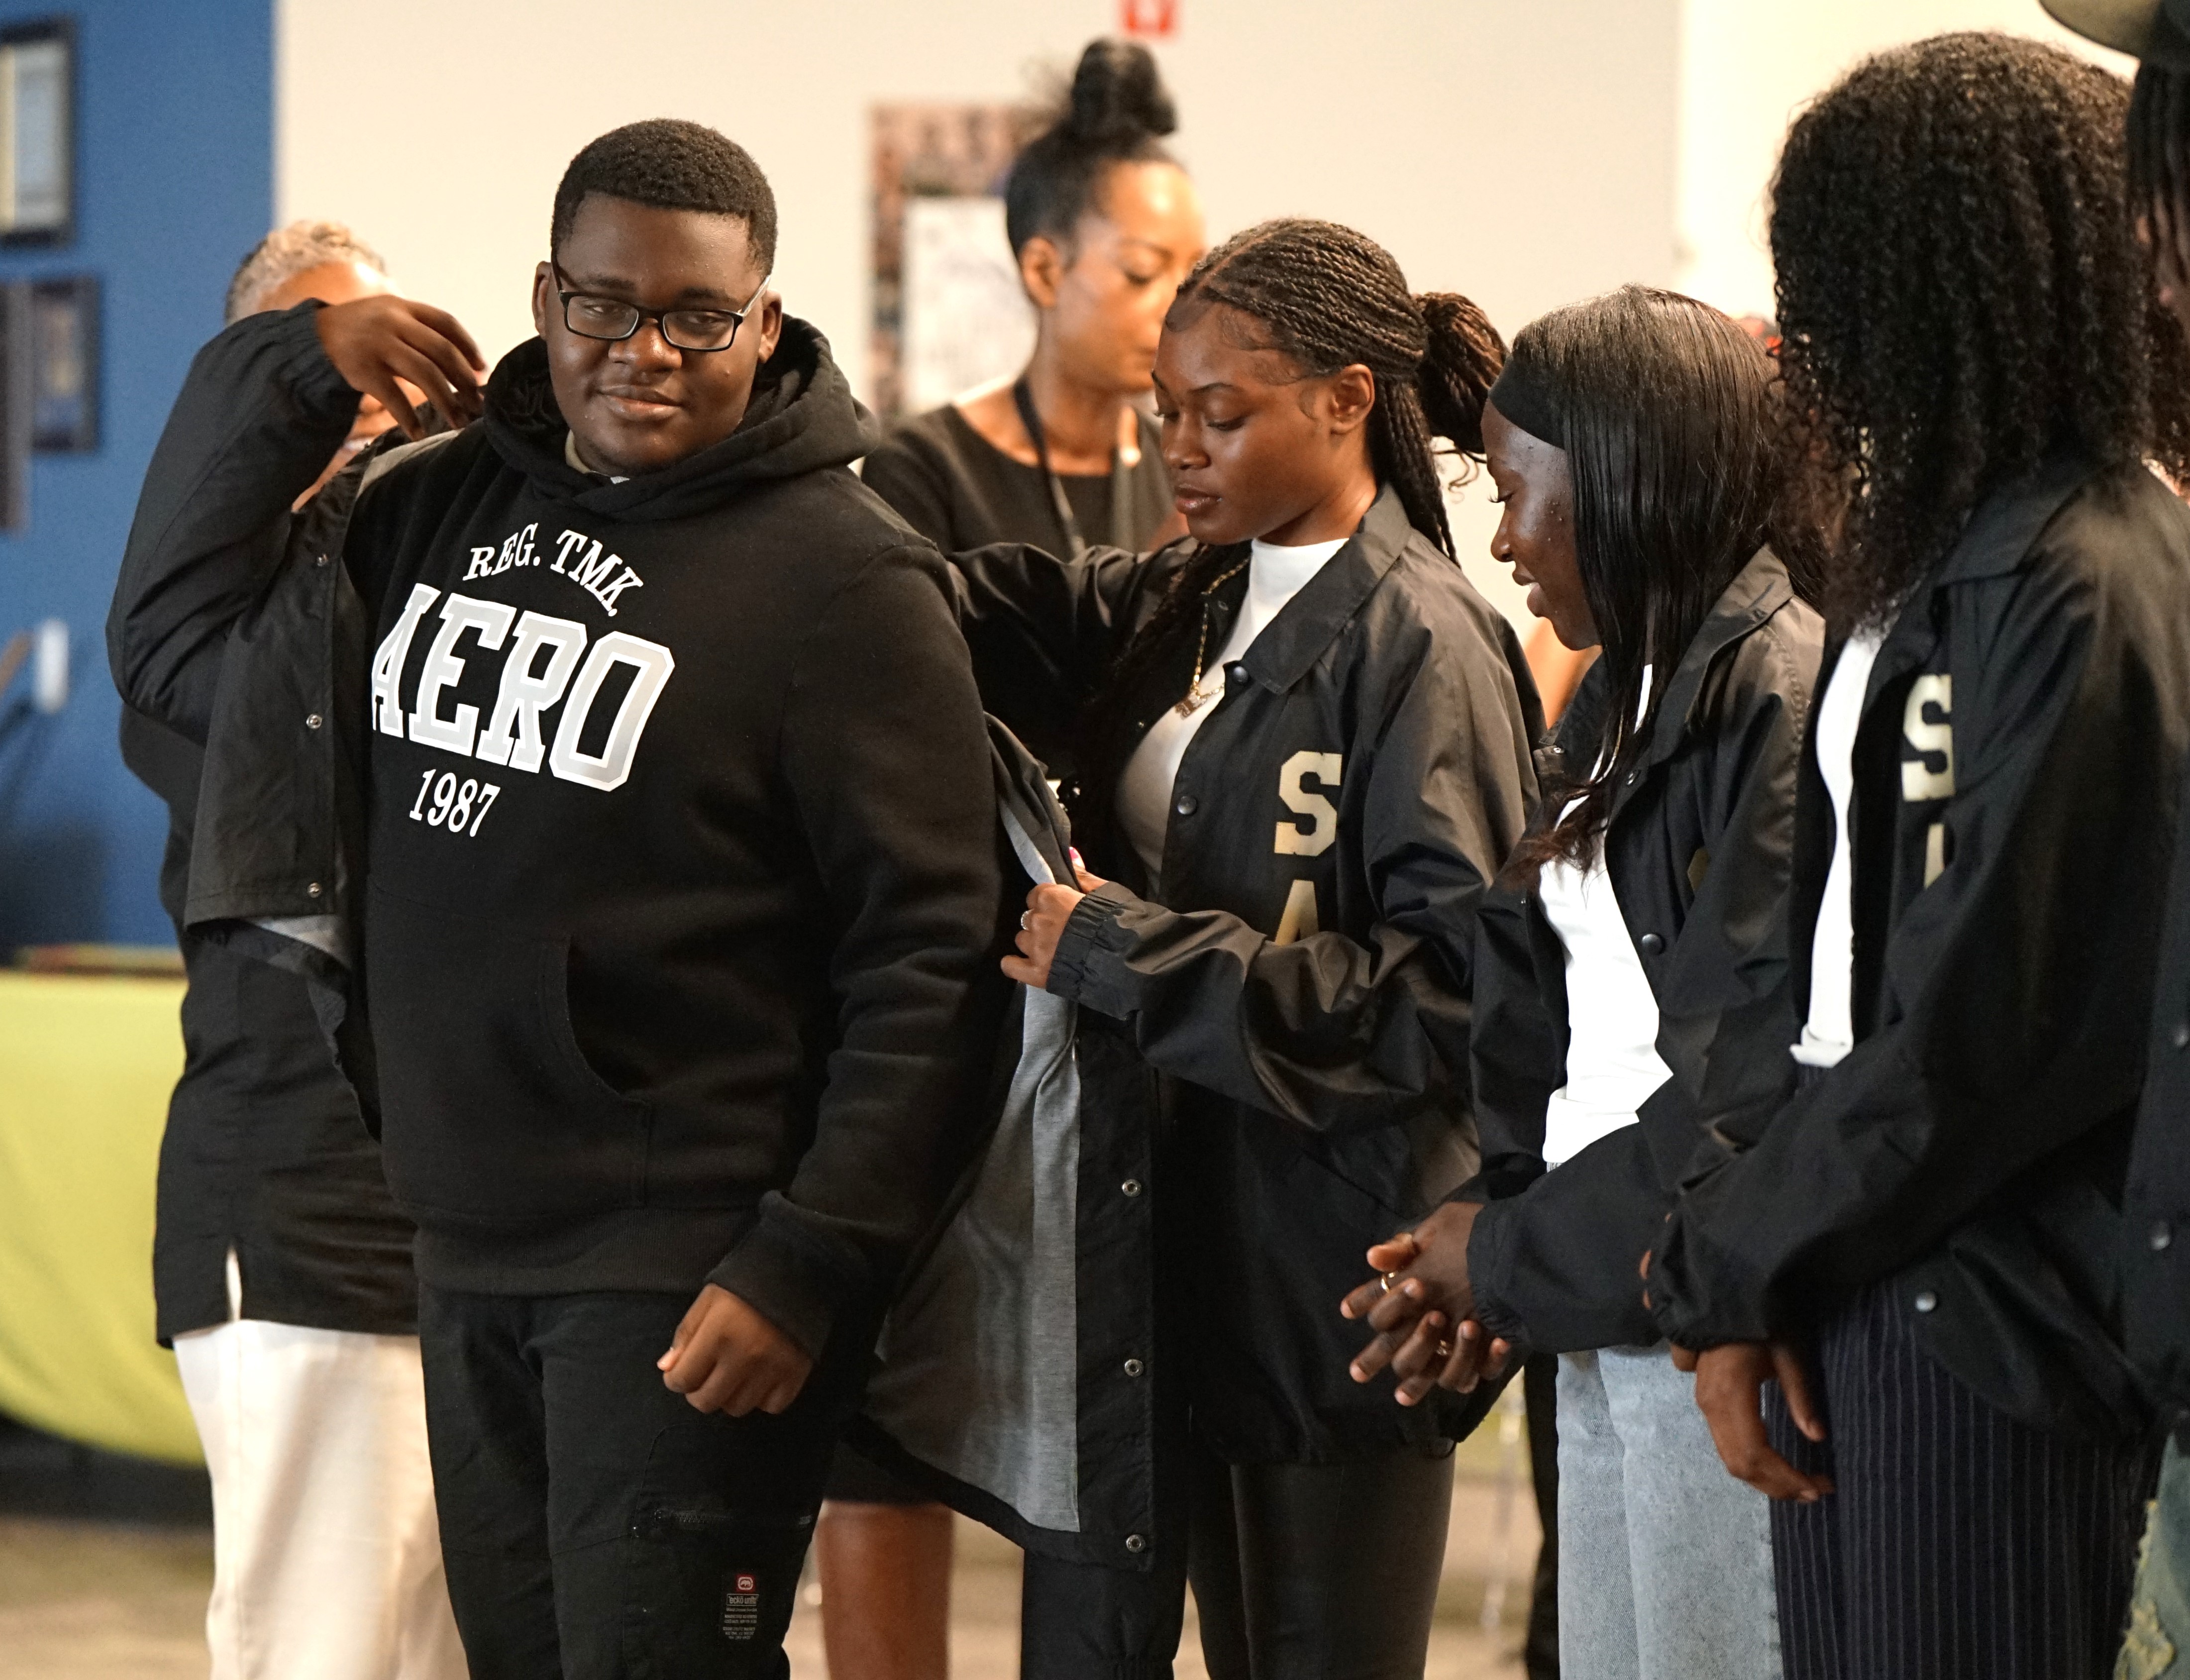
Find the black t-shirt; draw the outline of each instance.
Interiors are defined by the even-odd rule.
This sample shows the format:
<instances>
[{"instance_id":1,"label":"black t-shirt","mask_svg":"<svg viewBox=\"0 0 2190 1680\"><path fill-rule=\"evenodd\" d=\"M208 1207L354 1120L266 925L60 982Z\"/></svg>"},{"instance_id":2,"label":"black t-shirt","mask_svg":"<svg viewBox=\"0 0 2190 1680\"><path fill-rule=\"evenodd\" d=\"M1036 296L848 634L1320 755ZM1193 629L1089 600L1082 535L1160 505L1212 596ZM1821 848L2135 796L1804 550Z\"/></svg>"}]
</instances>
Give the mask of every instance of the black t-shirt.
<instances>
[{"instance_id":1,"label":"black t-shirt","mask_svg":"<svg viewBox=\"0 0 2190 1680\"><path fill-rule=\"evenodd\" d=\"M885 441L867 457L861 473L867 485L946 554L1001 542L1025 542L1064 553L1069 548L1041 469L1013 460L979 435L955 406L946 406L897 423ZM1140 460L1128 470L1127 531L1113 530L1111 476L1059 474L1085 542L1143 551L1173 511L1172 481L1161 459L1155 423L1140 416Z\"/></svg>"}]
</instances>

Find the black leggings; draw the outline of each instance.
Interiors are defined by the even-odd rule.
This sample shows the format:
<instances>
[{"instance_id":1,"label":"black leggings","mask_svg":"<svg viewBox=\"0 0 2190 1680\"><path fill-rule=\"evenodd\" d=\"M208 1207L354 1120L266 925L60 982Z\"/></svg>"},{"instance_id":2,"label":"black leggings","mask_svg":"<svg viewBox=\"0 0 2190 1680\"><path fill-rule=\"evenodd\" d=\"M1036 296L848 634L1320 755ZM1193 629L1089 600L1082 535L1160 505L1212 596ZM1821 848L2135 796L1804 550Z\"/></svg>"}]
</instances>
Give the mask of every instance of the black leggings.
<instances>
[{"instance_id":1,"label":"black leggings","mask_svg":"<svg viewBox=\"0 0 2190 1680\"><path fill-rule=\"evenodd\" d=\"M1146 1573L1027 1556L1022 1609L1022 1680L1167 1680L1181 1637L1185 1583L1191 1577L1211 1680L1421 1680L1442 1565L1450 1504L1452 1459L1404 1450L1350 1464L1227 1466L1191 1444L1172 1449L1172 1507L1183 1496L1189 1520L1160 1523L1156 1555Z\"/></svg>"}]
</instances>

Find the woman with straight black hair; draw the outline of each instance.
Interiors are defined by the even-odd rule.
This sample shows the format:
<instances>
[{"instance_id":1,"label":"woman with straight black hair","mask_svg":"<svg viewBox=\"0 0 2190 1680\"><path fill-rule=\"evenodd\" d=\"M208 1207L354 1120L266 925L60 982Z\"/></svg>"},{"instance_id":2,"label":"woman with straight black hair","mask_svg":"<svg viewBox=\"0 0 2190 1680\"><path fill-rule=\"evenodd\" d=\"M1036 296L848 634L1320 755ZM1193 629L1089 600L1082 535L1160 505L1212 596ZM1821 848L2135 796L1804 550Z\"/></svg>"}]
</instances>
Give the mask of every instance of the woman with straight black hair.
<instances>
[{"instance_id":1,"label":"woman with straight black hair","mask_svg":"<svg viewBox=\"0 0 2190 1680\"><path fill-rule=\"evenodd\" d=\"M1789 1039L1771 1005L1784 967L1767 946L1789 882L1796 765L1822 650L1823 627L1770 546L1782 480L1765 351L1730 318L1678 294L1632 287L1544 316L1518 335L1484 415L1489 465L1506 509L1492 545L1569 648L1603 648L1550 743L1542 804L1478 919L1472 1050L1484 1172L1413 1231L1369 1251L1382 1276L1343 1305L1380 1332L1353 1366L1359 1382L1393 1366L1402 1404L1416 1404L1437 1385L1467 1389L1510 1344L1558 1352L1560 1664L1569 1680L1778 1680L1779 1660L1766 1499L1725 1475L1684 1376L1640 1301L1637 1269L1706 1136L1700 1118L1745 1080L1775 1085Z\"/></svg>"},{"instance_id":2,"label":"woman with straight black hair","mask_svg":"<svg viewBox=\"0 0 2190 1680\"><path fill-rule=\"evenodd\" d=\"M1032 893L1010 975L1078 1002L1083 1067L1096 1064L1099 1034L1160 1090L1163 1112L1143 1179L1155 1200L1154 1346L1123 1363L1126 1378L1153 1385L1152 1531L1131 1535L1115 1568L1028 1557L1022 1671L1031 1677L1168 1674L1191 1572L1210 1672L1220 1680L1398 1680L1421 1674L1450 1506L1451 1439L1478 1418L1488 1395L1402 1411L1351 1386L1342 1371L1359 1340L1328 1311L1368 1243L1426 1212L1477 1164L1466 1096L1471 931L1478 899L1526 821L1539 715L1517 639L1454 561L1432 437L1479 453L1483 407L1504 347L1464 298L1411 295L1395 262L1363 235L1325 222L1280 221L1249 230L1207 256L1167 315L1154 372L1166 454L1192 536L1148 555L1097 549L1073 560L1017 548L962 554L962 621L989 701L1044 757L1070 752L1074 827L1090 874Z\"/></svg>"},{"instance_id":3,"label":"woman with straight black hair","mask_svg":"<svg viewBox=\"0 0 2190 1680\"><path fill-rule=\"evenodd\" d=\"M2121 1350L2122 1246L2153 1232L2124 1221L2125 1177L2140 1091L2190 1034L2151 1033L2157 959L2190 741L2190 515L2148 463L2181 480L2190 465L2190 363L2134 241L2122 139L2130 92L2119 77L2056 48L2003 35L1947 34L1864 60L1805 111L1790 132L1774 184L1770 226L1790 414L1802 423L1834 639L1801 785L1787 936L1797 1082L1709 1114L1727 1158L1693 1172L1654 1251L1647 1287L1661 1329L1699 1354L1696 1393L1730 1469L1770 1494L1790 1680L1984 1675L1990 1680L2096 1680L2113 1669L2156 1450L2146 1390Z\"/></svg>"}]
</instances>

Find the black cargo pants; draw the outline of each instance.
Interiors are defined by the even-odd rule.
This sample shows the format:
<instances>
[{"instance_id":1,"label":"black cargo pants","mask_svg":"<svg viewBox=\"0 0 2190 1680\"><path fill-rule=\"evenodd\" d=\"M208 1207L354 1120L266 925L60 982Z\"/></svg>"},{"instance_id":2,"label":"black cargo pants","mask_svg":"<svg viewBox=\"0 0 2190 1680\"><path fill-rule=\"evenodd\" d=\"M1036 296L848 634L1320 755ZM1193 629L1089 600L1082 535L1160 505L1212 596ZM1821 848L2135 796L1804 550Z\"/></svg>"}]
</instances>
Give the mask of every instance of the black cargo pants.
<instances>
[{"instance_id":1,"label":"black cargo pants","mask_svg":"<svg viewBox=\"0 0 2190 1680\"><path fill-rule=\"evenodd\" d=\"M790 1672L781 1648L837 1434L858 1398L871 1337L842 1334L784 1416L705 1416L666 1388L655 1366L693 1297L629 1293L500 1297L421 1288L420 1320L430 1447L447 1584L474 1680L770 1680Z\"/></svg>"}]
</instances>

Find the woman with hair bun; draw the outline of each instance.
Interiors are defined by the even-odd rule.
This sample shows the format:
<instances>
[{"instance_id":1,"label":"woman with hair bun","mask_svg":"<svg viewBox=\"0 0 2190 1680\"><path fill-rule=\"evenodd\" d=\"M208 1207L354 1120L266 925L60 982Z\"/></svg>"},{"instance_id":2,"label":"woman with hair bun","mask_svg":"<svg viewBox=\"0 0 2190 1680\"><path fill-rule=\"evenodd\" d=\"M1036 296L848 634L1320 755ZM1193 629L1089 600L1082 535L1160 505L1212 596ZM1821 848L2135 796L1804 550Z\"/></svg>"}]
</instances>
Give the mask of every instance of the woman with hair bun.
<instances>
[{"instance_id":1,"label":"woman with hair bun","mask_svg":"<svg viewBox=\"0 0 2190 1680\"><path fill-rule=\"evenodd\" d=\"M1166 309L1205 246L1200 206L1191 181L1160 143L1177 126L1174 107L1149 50L1137 44L1098 39L1084 50L1067 93L1014 162L1005 187L1008 236L1039 324L1030 361L1017 377L900 423L864 463L865 481L945 553L1000 542L1024 542L1072 555L1095 542L1138 550L1175 526L1170 480L1160 459L1155 423L1141 411ZM815 1537L826 1653L836 1680L940 1680L947 1671L952 1547L951 1513L848 1447L840 1447Z\"/></svg>"},{"instance_id":2,"label":"woman with hair bun","mask_svg":"<svg viewBox=\"0 0 2190 1680\"><path fill-rule=\"evenodd\" d=\"M1206 245L1200 205L1191 180L1161 144L1177 126L1175 109L1149 50L1137 44L1098 39L1084 50L1066 96L1014 162L1005 186L1007 232L1025 292L1038 314L1036 345L1019 374L900 423L864 466L865 481L945 553L1001 542L1028 542L1069 556L1095 542L1138 551L1176 528L1154 423L1141 412L1166 309Z\"/></svg>"},{"instance_id":3,"label":"woman with hair bun","mask_svg":"<svg viewBox=\"0 0 2190 1680\"><path fill-rule=\"evenodd\" d=\"M1356 1388L1344 1375L1360 1335L1331 1306L1370 1244L1418 1219L1475 1170L1467 1095L1471 930L1478 898L1519 837L1535 792L1530 751L1540 721L1525 664L1511 627L1471 587L1454 559L1432 439L1479 456L1484 403L1504 354L1491 325L1470 302L1416 296L1376 242L1347 228L1291 219L1251 228L1206 256L1180 287L1165 321L1154 377L1164 451L1190 536L1150 553L1094 548L1075 558L996 547L958 555L961 616L986 700L1040 756L1074 767L1067 788L1086 872L1031 893L1016 954L1004 963L1014 979L1076 1002L1081 1066L1124 1063L1137 1093L1154 1090L1160 1105L1144 1164L1123 1193L1154 1198L1153 1332L1143 1346L1119 1346L1119 1381L1147 1383L1154 1458L1141 1486L1148 1523L1123 1539L1114 1564L1030 1553L1026 1561L1021 1671L1031 1680L1169 1674L1191 1575L1210 1673L1221 1680L1364 1680L1421 1675L1450 1498L1451 1441L1468 1431L1489 1399L1443 1393L1403 1410ZM1077 1327L1083 1357L1113 1358L1109 1308Z\"/></svg>"}]
</instances>

